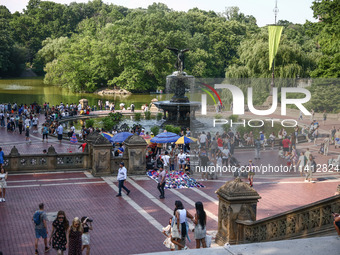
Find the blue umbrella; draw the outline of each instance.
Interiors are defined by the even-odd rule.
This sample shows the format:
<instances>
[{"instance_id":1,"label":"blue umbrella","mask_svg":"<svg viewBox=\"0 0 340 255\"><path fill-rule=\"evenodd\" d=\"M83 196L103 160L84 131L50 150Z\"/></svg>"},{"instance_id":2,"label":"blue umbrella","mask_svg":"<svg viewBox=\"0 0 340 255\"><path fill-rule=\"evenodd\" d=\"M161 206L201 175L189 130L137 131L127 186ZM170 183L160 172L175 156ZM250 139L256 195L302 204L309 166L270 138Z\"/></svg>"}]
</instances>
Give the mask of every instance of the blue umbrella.
<instances>
[{"instance_id":1,"label":"blue umbrella","mask_svg":"<svg viewBox=\"0 0 340 255\"><path fill-rule=\"evenodd\" d=\"M176 142L180 137L180 136L174 133L170 132L164 132L160 134L159 134L150 140L153 143L167 143Z\"/></svg>"},{"instance_id":2,"label":"blue umbrella","mask_svg":"<svg viewBox=\"0 0 340 255\"><path fill-rule=\"evenodd\" d=\"M118 133L111 138L110 141L114 143L120 143L124 142L127 138L133 135L132 133L126 132L121 132L119 133Z\"/></svg>"},{"instance_id":3,"label":"blue umbrella","mask_svg":"<svg viewBox=\"0 0 340 255\"><path fill-rule=\"evenodd\" d=\"M111 141L113 137L113 135L109 133L105 132L102 132L102 136L103 136L111 142Z\"/></svg>"}]
</instances>

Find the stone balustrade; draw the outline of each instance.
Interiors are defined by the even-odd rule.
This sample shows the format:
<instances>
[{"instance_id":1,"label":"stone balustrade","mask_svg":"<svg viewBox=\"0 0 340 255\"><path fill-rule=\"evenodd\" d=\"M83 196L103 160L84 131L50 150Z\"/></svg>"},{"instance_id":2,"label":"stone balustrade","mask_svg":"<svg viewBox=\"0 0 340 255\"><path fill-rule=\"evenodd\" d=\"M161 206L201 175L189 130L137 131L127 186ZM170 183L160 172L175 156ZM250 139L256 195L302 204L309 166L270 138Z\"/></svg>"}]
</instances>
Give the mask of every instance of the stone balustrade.
<instances>
[{"instance_id":1,"label":"stone balustrade","mask_svg":"<svg viewBox=\"0 0 340 255\"><path fill-rule=\"evenodd\" d=\"M322 235L334 230L332 212L340 212L340 196L338 195L315 202L277 215L256 221L247 221L237 220L238 228L238 243L244 243L283 240L288 239L303 238Z\"/></svg>"}]
</instances>

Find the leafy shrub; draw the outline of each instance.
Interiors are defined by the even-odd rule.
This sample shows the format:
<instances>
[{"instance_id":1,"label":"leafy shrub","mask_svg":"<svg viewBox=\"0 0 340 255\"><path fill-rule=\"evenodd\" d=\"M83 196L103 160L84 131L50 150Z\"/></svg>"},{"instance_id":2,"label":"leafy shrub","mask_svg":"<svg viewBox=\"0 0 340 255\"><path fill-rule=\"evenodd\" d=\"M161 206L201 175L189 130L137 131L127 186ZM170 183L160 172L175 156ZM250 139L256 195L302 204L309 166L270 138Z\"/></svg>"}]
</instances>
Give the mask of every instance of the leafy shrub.
<instances>
[{"instance_id":1,"label":"leafy shrub","mask_svg":"<svg viewBox=\"0 0 340 255\"><path fill-rule=\"evenodd\" d=\"M150 131L151 129L151 131L155 136L159 134L159 130L160 130L159 126L155 126L151 127Z\"/></svg>"},{"instance_id":2,"label":"leafy shrub","mask_svg":"<svg viewBox=\"0 0 340 255\"><path fill-rule=\"evenodd\" d=\"M140 121L141 119L141 113L137 112L134 114L135 121Z\"/></svg>"},{"instance_id":3,"label":"leafy shrub","mask_svg":"<svg viewBox=\"0 0 340 255\"><path fill-rule=\"evenodd\" d=\"M179 127L171 125L167 125L165 126L165 130L167 130L169 132L171 132L179 135L181 132L181 127Z\"/></svg>"},{"instance_id":4,"label":"leafy shrub","mask_svg":"<svg viewBox=\"0 0 340 255\"><path fill-rule=\"evenodd\" d=\"M87 119L86 122L86 128L90 128L88 127L92 126L92 128L94 124L94 120L92 119Z\"/></svg>"},{"instance_id":5,"label":"leafy shrub","mask_svg":"<svg viewBox=\"0 0 340 255\"><path fill-rule=\"evenodd\" d=\"M151 118L151 112L150 111L146 111L145 113L144 111L145 118L146 120L150 120Z\"/></svg>"},{"instance_id":6,"label":"leafy shrub","mask_svg":"<svg viewBox=\"0 0 340 255\"><path fill-rule=\"evenodd\" d=\"M156 118L157 120L161 120L163 116L163 114L161 113L157 113Z\"/></svg>"}]
</instances>

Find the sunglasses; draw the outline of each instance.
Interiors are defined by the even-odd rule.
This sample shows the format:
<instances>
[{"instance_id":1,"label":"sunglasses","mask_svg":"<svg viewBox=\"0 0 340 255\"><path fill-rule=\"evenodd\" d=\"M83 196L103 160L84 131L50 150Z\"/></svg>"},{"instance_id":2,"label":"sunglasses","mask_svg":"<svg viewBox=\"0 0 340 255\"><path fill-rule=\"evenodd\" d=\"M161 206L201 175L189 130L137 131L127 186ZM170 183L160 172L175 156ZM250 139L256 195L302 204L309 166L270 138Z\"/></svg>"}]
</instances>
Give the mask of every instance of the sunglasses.
<instances>
[{"instance_id":1,"label":"sunglasses","mask_svg":"<svg viewBox=\"0 0 340 255\"><path fill-rule=\"evenodd\" d=\"M58 216L59 219L64 219L64 216Z\"/></svg>"}]
</instances>

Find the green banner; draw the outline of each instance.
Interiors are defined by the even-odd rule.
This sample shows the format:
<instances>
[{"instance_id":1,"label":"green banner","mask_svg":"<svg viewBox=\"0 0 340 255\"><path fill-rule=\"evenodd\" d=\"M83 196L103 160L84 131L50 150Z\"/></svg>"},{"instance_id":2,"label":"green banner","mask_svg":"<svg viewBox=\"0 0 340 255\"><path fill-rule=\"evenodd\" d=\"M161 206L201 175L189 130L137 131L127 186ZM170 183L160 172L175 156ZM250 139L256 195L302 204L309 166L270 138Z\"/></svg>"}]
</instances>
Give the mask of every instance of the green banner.
<instances>
[{"instance_id":1,"label":"green banner","mask_svg":"<svg viewBox=\"0 0 340 255\"><path fill-rule=\"evenodd\" d=\"M271 70L274 58L277 53L280 40L282 31L283 30L283 26L268 26L269 40L269 70Z\"/></svg>"}]
</instances>

